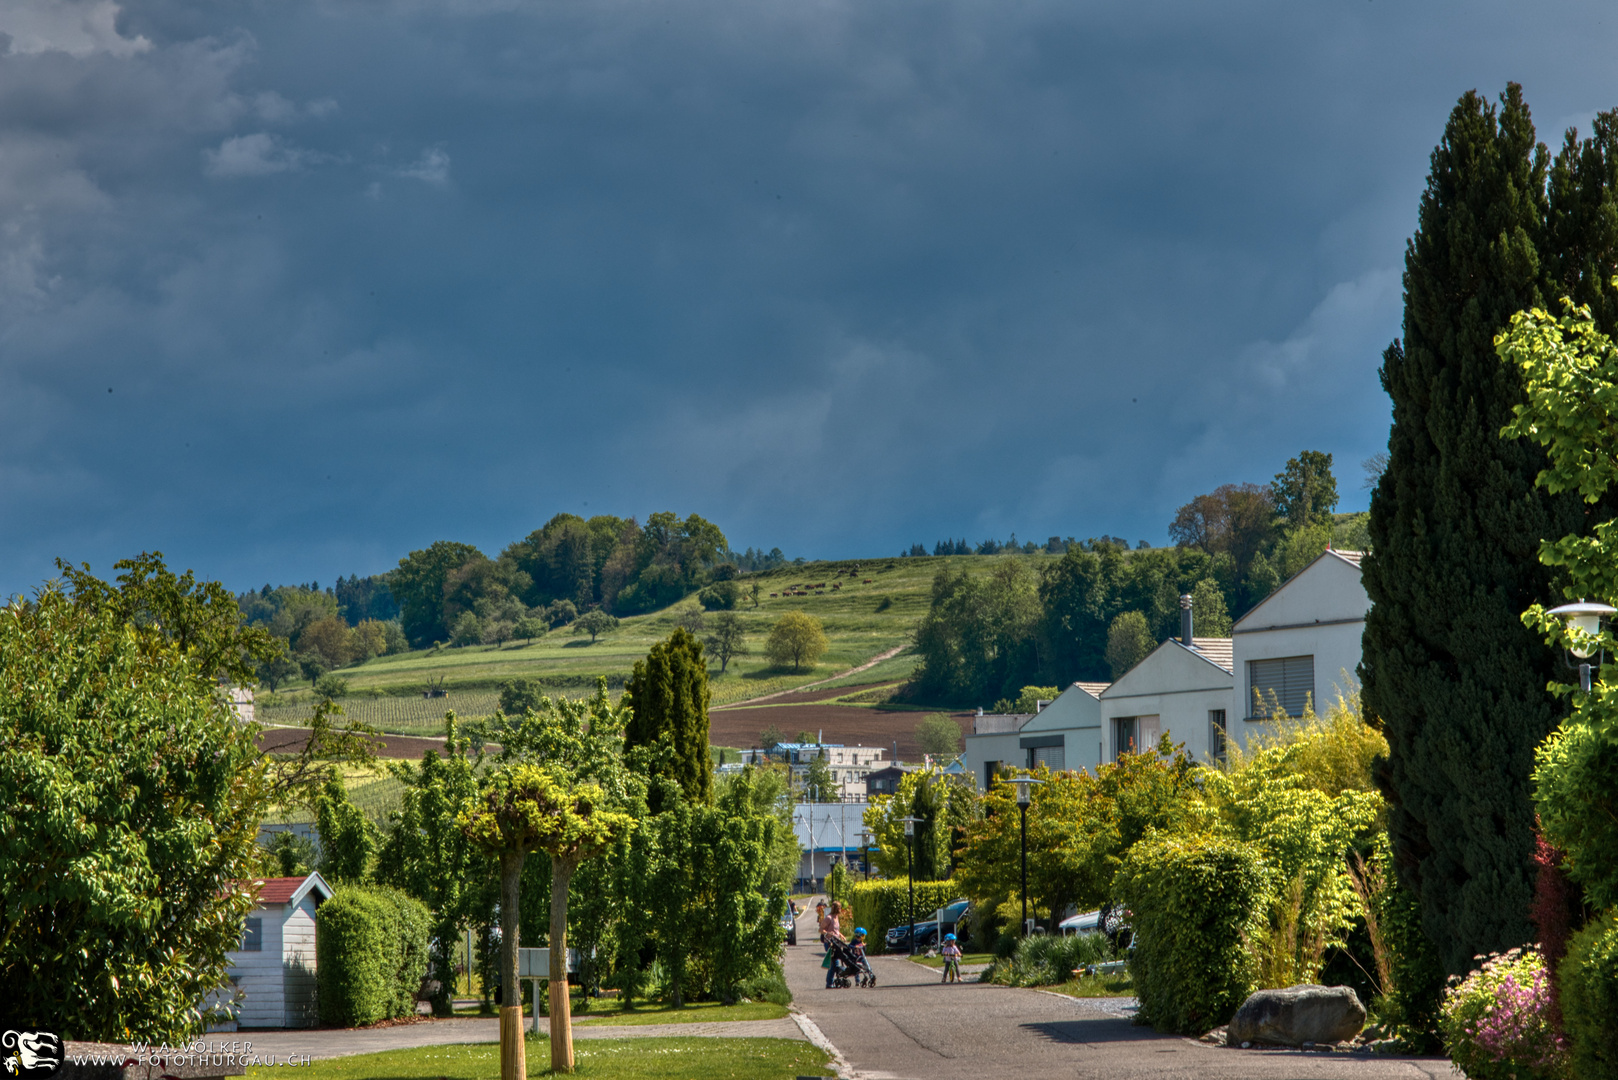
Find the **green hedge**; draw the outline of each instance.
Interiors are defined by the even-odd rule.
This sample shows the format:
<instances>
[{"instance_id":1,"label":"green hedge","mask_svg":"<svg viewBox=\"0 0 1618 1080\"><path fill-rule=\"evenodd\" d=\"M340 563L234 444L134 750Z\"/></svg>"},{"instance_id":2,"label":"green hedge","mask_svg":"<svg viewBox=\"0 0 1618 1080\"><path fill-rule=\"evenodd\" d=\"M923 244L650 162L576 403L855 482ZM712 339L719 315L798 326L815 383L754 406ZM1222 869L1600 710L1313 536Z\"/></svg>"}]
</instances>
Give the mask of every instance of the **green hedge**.
<instances>
[{"instance_id":1,"label":"green hedge","mask_svg":"<svg viewBox=\"0 0 1618 1080\"><path fill-rule=\"evenodd\" d=\"M1196 837L1184 839L1149 839L1132 846L1117 879L1121 895L1130 912L1136 941L1130 967L1143 1021L1165 1031L1198 1035L1227 1022L1257 984L1247 941L1257 932L1266 886L1262 859L1253 847L1229 840Z\"/></svg>"},{"instance_id":2,"label":"green hedge","mask_svg":"<svg viewBox=\"0 0 1618 1080\"><path fill-rule=\"evenodd\" d=\"M1618 912L1610 910L1571 938L1567 955L1558 968L1560 999L1565 1029L1571 1040L1574 1074L1582 1080L1613 1080L1618 1077Z\"/></svg>"},{"instance_id":3,"label":"green hedge","mask_svg":"<svg viewBox=\"0 0 1618 1080\"><path fill-rule=\"evenodd\" d=\"M426 971L430 916L425 906L394 889L347 887L336 889L333 896L319 907L316 918L317 1002L320 1021L325 1026L354 1027L413 1013L420 981Z\"/></svg>"},{"instance_id":4,"label":"green hedge","mask_svg":"<svg viewBox=\"0 0 1618 1080\"><path fill-rule=\"evenodd\" d=\"M885 933L892 927L909 923L909 895L907 881L884 881L856 882L849 889L853 911L853 919L844 923L845 933L851 932L854 927L864 927L868 934L868 952L882 952L885 948ZM949 880L939 881L915 881L915 911L917 920L924 920L936 910L962 897L959 887Z\"/></svg>"}]
</instances>

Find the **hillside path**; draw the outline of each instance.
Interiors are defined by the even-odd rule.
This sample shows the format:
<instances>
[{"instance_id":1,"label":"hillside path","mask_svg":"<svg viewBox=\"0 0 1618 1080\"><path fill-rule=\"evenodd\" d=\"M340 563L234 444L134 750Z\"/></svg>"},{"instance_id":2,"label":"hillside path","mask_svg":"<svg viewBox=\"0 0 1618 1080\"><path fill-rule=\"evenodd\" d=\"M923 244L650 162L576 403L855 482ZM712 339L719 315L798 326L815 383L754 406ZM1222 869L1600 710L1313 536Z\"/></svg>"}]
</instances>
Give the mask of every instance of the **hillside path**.
<instances>
[{"instance_id":1,"label":"hillside path","mask_svg":"<svg viewBox=\"0 0 1618 1080\"><path fill-rule=\"evenodd\" d=\"M787 690L780 691L743 701L734 702L712 708L710 712L721 711L755 705L762 702L816 688L849 676L871 669L878 664L899 654L907 646L903 644L878 654L868 661L824 679Z\"/></svg>"},{"instance_id":2,"label":"hillside path","mask_svg":"<svg viewBox=\"0 0 1618 1080\"><path fill-rule=\"evenodd\" d=\"M986 1077L1015 1077L1019 1080L1442 1080L1455 1075L1447 1059L1216 1047L1132 1024L1133 999L1075 999L1054 993L973 982L941 985L941 973L898 957L872 957L878 985L872 989L825 990L811 907L797 937L801 945L786 948L786 976L796 1004L847 1064L841 1075L852 1080L982 1080Z\"/></svg>"}]
</instances>

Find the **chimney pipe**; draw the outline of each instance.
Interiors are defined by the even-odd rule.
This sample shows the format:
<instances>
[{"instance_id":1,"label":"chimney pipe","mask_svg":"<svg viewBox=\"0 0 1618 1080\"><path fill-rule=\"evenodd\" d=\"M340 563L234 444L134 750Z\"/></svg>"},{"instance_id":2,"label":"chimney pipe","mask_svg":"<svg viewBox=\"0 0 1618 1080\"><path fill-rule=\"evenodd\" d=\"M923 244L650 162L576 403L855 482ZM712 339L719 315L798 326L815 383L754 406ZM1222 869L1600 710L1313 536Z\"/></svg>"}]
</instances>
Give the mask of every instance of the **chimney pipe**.
<instances>
[{"instance_id":1,"label":"chimney pipe","mask_svg":"<svg viewBox=\"0 0 1618 1080\"><path fill-rule=\"evenodd\" d=\"M1193 647L1193 597L1188 594L1182 594L1179 599L1181 611L1181 643L1187 647Z\"/></svg>"}]
</instances>

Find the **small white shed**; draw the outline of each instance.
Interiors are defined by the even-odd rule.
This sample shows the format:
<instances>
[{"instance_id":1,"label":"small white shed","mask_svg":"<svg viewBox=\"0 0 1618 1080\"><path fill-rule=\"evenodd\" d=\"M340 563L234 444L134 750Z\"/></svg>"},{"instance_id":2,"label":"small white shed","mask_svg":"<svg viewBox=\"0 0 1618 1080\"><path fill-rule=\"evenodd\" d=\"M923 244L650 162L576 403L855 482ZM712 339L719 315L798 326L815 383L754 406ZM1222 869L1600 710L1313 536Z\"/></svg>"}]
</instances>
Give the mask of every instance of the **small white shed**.
<instances>
[{"instance_id":1,"label":"small white shed","mask_svg":"<svg viewBox=\"0 0 1618 1080\"><path fill-rule=\"evenodd\" d=\"M316 942L316 908L333 894L331 888L316 871L305 877L283 877L255 880L249 884L257 890L257 902L246 921L241 948L230 953L227 973L236 1001L236 1026L247 1028L286 1028L311 1027L316 1023L315 1002Z\"/></svg>"}]
</instances>

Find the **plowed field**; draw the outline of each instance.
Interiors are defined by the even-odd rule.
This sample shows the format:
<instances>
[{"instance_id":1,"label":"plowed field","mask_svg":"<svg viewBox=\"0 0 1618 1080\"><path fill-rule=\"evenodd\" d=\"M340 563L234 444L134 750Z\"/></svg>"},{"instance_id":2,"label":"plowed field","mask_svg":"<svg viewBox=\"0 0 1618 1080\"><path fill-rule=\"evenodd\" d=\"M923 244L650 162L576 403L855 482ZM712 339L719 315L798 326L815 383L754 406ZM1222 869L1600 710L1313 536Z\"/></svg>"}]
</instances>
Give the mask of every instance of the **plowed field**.
<instances>
[{"instance_id":1,"label":"plowed field","mask_svg":"<svg viewBox=\"0 0 1618 1080\"><path fill-rule=\"evenodd\" d=\"M712 745L745 748L758 746L760 732L773 724L785 741L792 741L800 730L812 731L825 743L886 747L892 760L893 744L897 740L899 760L913 763L922 759L914 728L927 714L922 712L839 705L821 702L785 703L778 699L770 704L751 708L730 708L710 712L710 741ZM964 712L951 715L965 734L970 734L973 713ZM841 693L855 692L850 688L844 688Z\"/></svg>"}]
</instances>

